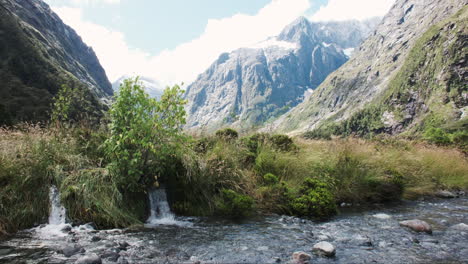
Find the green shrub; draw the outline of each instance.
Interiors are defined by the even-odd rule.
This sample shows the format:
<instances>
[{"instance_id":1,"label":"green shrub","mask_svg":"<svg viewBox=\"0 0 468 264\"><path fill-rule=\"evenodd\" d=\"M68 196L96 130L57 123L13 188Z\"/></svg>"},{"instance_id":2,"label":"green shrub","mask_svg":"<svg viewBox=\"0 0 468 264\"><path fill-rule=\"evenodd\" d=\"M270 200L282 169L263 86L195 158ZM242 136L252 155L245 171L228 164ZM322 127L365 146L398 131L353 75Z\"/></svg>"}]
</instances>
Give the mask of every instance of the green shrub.
<instances>
[{"instance_id":1,"label":"green shrub","mask_svg":"<svg viewBox=\"0 0 468 264\"><path fill-rule=\"evenodd\" d=\"M275 148L281 151L290 151L294 149L294 144L293 139L286 135L276 134L278 135L272 135L269 139L269 140Z\"/></svg>"},{"instance_id":2,"label":"green shrub","mask_svg":"<svg viewBox=\"0 0 468 264\"><path fill-rule=\"evenodd\" d=\"M246 195L240 194L232 190L226 189L222 189L220 196L217 203L217 210L220 215L222 215L234 218L240 218L248 216L252 213L253 206L255 201L250 197Z\"/></svg>"},{"instance_id":3,"label":"green shrub","mask_svg":"<svg viewBox=\"0 0 468 264\"><path fill-rule=\"evenodd\" d=\"M424 139L425 139L433 143L443 145L449 144L451 143L451 139L449 134L444 131L443 129L439 128L434 128L432 127L425 131L424 135Z\"/></svg>"},{"instance_id":4,"label":"green shrub","mask_svg":"<svg viewBox=\"0 0 468 264\"><path fill-rule=\"evenodd\" d=\"M258 190L259 198L259 206L261 210L269 213L286 214L291 214L291 210L290 206L293 196L291 189L283 182L277 182L270 185L260 187Z\"/></svg>"},{"instance_id":5,"label":"green shrub","mask_svg":"<svg viewBox=\"0 0 468 264\"><path fill-rule=\"evenodd\" d=\"M303 216L319 218L327 218L336 214L337 210L334 197L332 192L327 184L321 181L316 179L308 178L304 182L299 192L299 197L294 199L291 203L293 213L299 216Z\"/></svg>"},{"instance_id":6,"label":"green shrub","mask_svg":"<svg viewBox=\"0 0 468 264\"><path fill-rule=\"evenodd\" d=\"M137 77L136 79L126 79L121 86L115 101L110 110L110 136L103 146L110 161L109 168L119 187L133 192L144 191L146 186L155 181L159 168L163 166L164 162L173 155L177 148L187 140L182 133L182 127L185 123L185 111L183 106L186 102L182 98L183 91L177 86L165 90L159 101L148 96Z\"/></svg>"},{"instance_id":7,"label":"green shrub","mask_svg":"<svg viewBox=\"0 0 468 264\"><path fill-rule=\"evenodd\" d=\"M269 173L268 173L263 176L263 180L266 186L267 185L274 185L278 183L279 183L279 181L278 177L273 174Z\"/></svg>"},{"instance_id":8,"label":"green shrub","mask_svg":"<svg viewBox=\"0 0 468 264\"><path fill-rule=\"evenodd\" d=\"M223 139L230 140L237 139L239 135L237 131L231 128L224 128L226 129L222 129L215 132L216 136Z\"/></svg>"}]
</instances>

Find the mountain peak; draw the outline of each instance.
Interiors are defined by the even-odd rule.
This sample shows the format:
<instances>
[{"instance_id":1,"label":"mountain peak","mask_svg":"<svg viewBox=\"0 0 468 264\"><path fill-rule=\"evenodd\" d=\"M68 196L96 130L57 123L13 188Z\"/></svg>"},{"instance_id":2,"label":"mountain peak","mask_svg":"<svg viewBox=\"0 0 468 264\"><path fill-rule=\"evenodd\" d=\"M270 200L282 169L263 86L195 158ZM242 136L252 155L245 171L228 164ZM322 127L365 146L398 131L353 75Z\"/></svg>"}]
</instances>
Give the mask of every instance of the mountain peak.
<instances>
[{"instance_id":1,"label":"mountain peak","mask_svg":"<svg viewBox=\"0 0 468 264\"><path fill-rule=\"evenodd\" d=\"M309 21L304 16L300 16L287 26L285 27L278 37L279 40L290 41L296 41L300 40L302 36L311 36L312 32L311 26Z\"/></svg>"}]
</instances>

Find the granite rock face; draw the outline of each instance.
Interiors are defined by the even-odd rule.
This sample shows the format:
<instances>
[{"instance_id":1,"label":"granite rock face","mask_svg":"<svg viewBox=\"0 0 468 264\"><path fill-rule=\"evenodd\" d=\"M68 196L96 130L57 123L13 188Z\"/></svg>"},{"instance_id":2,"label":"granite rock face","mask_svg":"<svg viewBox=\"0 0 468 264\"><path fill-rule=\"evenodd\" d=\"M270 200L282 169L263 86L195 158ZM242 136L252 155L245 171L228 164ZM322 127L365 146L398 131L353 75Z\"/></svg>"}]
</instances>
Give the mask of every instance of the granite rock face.
<instances>
[{"instance_id":1,"label":"granite rock face","mask_svg":"<svg viewBox=\"0 0 468 264\"><path fill-rule=\"evenodd\" d=\"M458 46L466 48L466 23L466 17L462 14L457 18L459 26L444 25L437 29L441 32L418 46L419 41L427 31L451 17L468 4L468 0L398 0L373 33L356 50L350 60L336 71L328 76L324 82L303 102L264 129L274 130L296 134L312 130L327 122L338 122L348 119L359 110L371 104L378 105L391 105L385 108L381 117L384 129L392 134L401 132L409 127L410 122L417 123L424 113L438 110L431 107L439 95L434 94L429 97L423 87L450 86L450 82L445 82L444 78L458 79L454 82L466 82L466 58L454 63L443 60L451 56L454 59L459 55L450 54L450 50L443 48L453 44L457 37ZM446 111L461 112L461 117L466 109L466 87L465 92L458 91L452 103L457 107ZM394 78L402 77L406 78L401 70L408 70L412 60L419 58L423 55L414 54L422 50L426 60L421 62L420 70L413 66L414 74L402 81ZM445 38L441 43L435 41L440 35ZM408 59L411 50L415 56ZM441 59L437 63L432 59ZM401 88L407 91L395 91Z\"/></svg>"},{"instance_id":2,"label":"granite rock face","mask_svg":"<svg viewBox=\"0 0 468 264\"><path fill-rule=\"evenodd\" d=\"M305 17L300 17L284 29L277 37L273 37L249 47L239 49L229 53L221 54L218 59L187 88L186 93L188 118L187 127L205 130L209 132L226 125L242 128L251 128L262 124L266 121L287 111L298 104L314 90L328 75L346 62L353 49L369 34L376 23L376 19L364 22L311 23Z\"/></svg>"}]
</instances>

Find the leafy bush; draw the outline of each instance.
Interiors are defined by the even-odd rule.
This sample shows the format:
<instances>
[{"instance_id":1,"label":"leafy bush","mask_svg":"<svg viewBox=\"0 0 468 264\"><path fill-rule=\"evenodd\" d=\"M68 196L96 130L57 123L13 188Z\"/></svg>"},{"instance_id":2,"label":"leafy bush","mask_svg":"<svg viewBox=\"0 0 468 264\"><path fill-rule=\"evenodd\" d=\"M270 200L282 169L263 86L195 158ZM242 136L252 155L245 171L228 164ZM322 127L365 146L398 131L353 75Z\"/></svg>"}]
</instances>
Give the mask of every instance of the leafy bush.
<instances>
[{"instance_id":1,"label":"leafy bush","mask_svg":"<svg viewBox=\"0 0 468 264\"><path fill-rule=\"evenodd\" d=\"M186 102L182 98L183 91L177 86L167 88L159 101L149 97L137 79L126 79L120 89L115 101L110 110L110 136L104 144L106 153L110 160L109 168L111 172L117 179L117 185L131 192L142 191L146 185L157 179L158 170L165 159L174 153L175 149L186 138L181 134L182 126L185 122L185 111L183 106Z\"/></svg>"},{"instance_id":2,"label":"leafy bush","mask_svg":"<svg viewBox=\"0 0 468 264\"><path fill-rule=\"evenodd\" d=\"M296 215L320 218L327 218L336 214L337 210L333 194L328 185L320 180L309 178L307 178L304 182L299 192L300 196L292 201L291 206L293 211Z\"/></svg>"},{"instance_id":3,"label":"leafy bush","mask_svg":"<svg viewBox=\"0 0 468 264\"><path fill-rule=\"evenodd\" d=\"M238 193L232 190L226 189L222 189L219 200L217 204L217 211L222 215L237 218L245 217L251 214L253 209L254 201L250 196L244 195Z\"/></svg>"},{"instance_id":4,"label":"leafy bush","mask_svg":"<svg viewBox=\"0 0 468 264\"><path fill-rule=\"evenodd\" d=\"M279 150L284 151L290 151L294 149L294 144L293 140L289 136L280 134L275 134L277 135L272 135L269 139L273 146Z\"/></svg>"},{"instance_id":5,"label":"leafy bush","mask_svg":"<svg viewBox=\"0 0 468 264\"><path fill-rule=\"evenodd\" d=\"M230 140L237 139L239 135L237 131L233 129L229 128L224 128L226 129L223 129L216 131L216 136L223 139Z\"/></svg>"}]
</instances>

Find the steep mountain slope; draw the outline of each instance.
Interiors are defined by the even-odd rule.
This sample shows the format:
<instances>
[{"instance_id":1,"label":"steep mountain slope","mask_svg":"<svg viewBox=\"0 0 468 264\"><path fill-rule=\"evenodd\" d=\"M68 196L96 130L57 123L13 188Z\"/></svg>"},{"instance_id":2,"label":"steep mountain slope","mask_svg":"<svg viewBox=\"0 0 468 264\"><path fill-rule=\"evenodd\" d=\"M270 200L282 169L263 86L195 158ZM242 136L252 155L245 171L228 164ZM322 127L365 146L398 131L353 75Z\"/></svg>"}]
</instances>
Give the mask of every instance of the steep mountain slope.
<instances>
[{"instance_id":1,"label":"steep mountain slope","mask_svg":"<svg viewBox=\"0 0 468 264\"><path fill-rule=\"evenodd\" d=\"M72 86L84 86L96 96L105 97L113 93L111 85L93 50L84 43L74 30L64 24L60 19L43 1L31 0L0 0L0 123L6 123L6 119L16 121L39 121L47 118L51 100L63 83Z\"/></svg>"},{"instance_id":2,"label":"steep mountain slope","mask_svg":"<svg viewBox=\"0 0 468 264\"><path fill-rule=\"evenodd\" d=\"M211 131L224 125L234 126L240 128L250 128L263 124L266 120L279 115L301 102L307 94L318 86L328 75L347 61L348 57L345 52L350 52L371 30L376 23L376 19L368 21L364 24L359 22L311 23L306 19L301 17L286 27L279 36L267 40L256 45L220 55L217 61L192 84L187 88L186 95L188 102L188 122L187 127Z\"/></svg>"},{"instance_id":3,"label":"steep mountain slope","mask_svg":"<svg viewBox=\"0 0 468 264\"><path fill-rule=\"evenodd\" d=\"M140 75L139 80L143 85L145 89L150 96L154 98L160 98L164 91L164 86L159 82L149 77L141 76ZM119 90L121 84L125 79L130 78L133 76L126 75L121 77L113 83L112 84L113 91L116 92Z\"/></svg>"},{"instance_id":4,"label":"steep mountain slope","mask_svg":"<svg viewBox=\"0 0 468 264\"><path fill-rule=\"evenodd\" d=\"M367 39L349 61L325 80L309 98L268 127L269 130L291 131L298 133L318 128L332 130L331 123L346 120L340 126L345 126L348 131L356 130L373 131L385 130L393 133L402 132L414 120L421 118L422 113L440 110L430 109L436 101L445 100L447 105L450 101L454 107L451 111L459 112L464 106L462 102L466 96L466 59L457 61L466 46L466 21L452 31L444 31L444 25L439 25L437 29L432 26L450 17L468 3L466 0L398 0L372 36ZM447 102L439 87L447 87L448 93L453 95ZM458 88L451 88L452 83L460 83L465 85L456 84ZM423 35L431 27L431 31Z\"/></svg>"}]
</instances>

